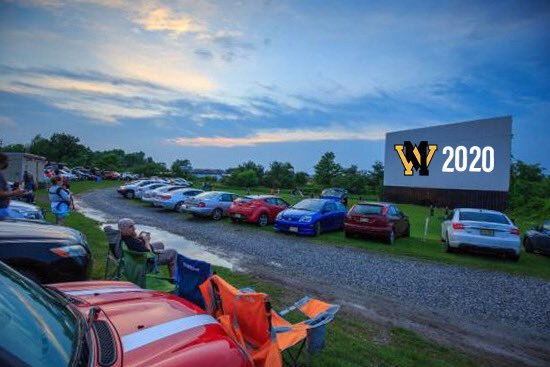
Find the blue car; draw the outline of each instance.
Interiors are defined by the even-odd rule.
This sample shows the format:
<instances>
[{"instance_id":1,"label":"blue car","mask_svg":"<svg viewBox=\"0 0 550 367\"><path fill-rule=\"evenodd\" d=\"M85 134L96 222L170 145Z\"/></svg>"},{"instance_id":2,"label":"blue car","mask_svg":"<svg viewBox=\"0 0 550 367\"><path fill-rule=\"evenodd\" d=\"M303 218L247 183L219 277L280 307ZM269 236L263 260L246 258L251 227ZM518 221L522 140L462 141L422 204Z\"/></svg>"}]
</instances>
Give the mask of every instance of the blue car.
<instances>
[{"instance_id":1,"label":"blue car","mask_svg":"<svg viewBox=\"0 0 550 367\"><path fill-rule=\"evenodd\" d=\"M346 206L347 206L348 202L348 191L344 189L338 188L327 188L322 191L321 196L322 199L327 199L340 202Z\"/></svg>"},{"instance_id":2,"label":"blue car","mask_svg":"<svg viewBox=\"0 0 550 367\"><path fill-rule=\"evenodd\" d=\"M291 207L280 212L275 219L274 229L277 231L290 232L305 235L317 236L323 232L342 229L344 225L344 221L347 211L345 207L342 203L328 199L305 199Z\"/></svg>"}]
</instances>

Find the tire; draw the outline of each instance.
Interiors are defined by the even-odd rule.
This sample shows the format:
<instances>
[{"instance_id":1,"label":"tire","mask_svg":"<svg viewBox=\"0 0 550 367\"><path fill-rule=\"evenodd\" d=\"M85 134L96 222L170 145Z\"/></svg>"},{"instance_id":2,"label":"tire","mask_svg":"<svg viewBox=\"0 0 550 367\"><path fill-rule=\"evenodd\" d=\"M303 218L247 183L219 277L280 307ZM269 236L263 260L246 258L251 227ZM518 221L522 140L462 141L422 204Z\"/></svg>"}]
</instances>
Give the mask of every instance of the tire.
<instances>
[{"instance_id":1,"label":"tire","mask_svg":"<svg viewBox=\"0 0 550 367\"><path fill-rule=\"evenodd\" d=\"M263 227L267 225L269 221L269 218L267 214L266 213L262 213L258 218L257 223L260 227Z\"/></svg>"},{"instance_id":2,"label":"tire","mask_svg":"<svg viewBox=\"0 0 550 367\"><path fill-rule=\"evenodd\" d=\"M177 212L181 212L181 209L183 205L183 201L178 202L175 206L174 209Z\"/></svg>"},{"instance_id":3,"label":"tire","mask_svg":"<svg viewBox=\"0 0 550 367\"><path fill-rule=\"evenodd\" d=\"M531 240L529 238L525 238L524 241L524 247L526 252L529 253L533 253L534 250L533 247Z\"/></svg>"},{"instance_id":4,"label":"tire","mask_svg":"<svg viewBox=\"0 0 550 367\"><path fill-rule=\"evenodd\" d=\"M352 238L353 236L354 235L350 232L346 231L344 231L344 234L346 238Z\"/></svg>"},{"instance_id":5,"label":"tire","mask_svg":"<svg viewBox=\"0 0 550 367\"><path fill-rule=\"evenodd\" d=\"M134 199L135 197L135 192L133 191L127 191L124 195L125 198L130 199Z\"/></svg>"},{"instance_id":6,"label":"tire","mask_svg":"<svg viewBox=\"0 0 550 367\"><path fill-rule=\"evenodd\" d=\"M223 215L223 211L221 209L217 208L212 212L212 219L216 221L222 219Z\"/></svg>"},{"instance_id":7,"label":"tire","mask_svg":"<svg viewBox=\"0 0 550 367\"><path fill-rule=\"evenodd\" d=\"M407 238L410 237L410 223L407 227L406 231L404 232L403 237Z\"/></svg>"},{"instance_id":8,"label":"tire","mask_svg":"<svg viewBox=\"0 0 550 367\"><path fill-rule=\"evenodd\" d=\"M445 243L445 252L450 253L456 252L453 250L455 249L450 246L449 236L448 238L448 233L446 234Z\"/></svg>"},{"instance_id":9,"label":"tire","mask_svg":"<svg viewBox=\"0 0 550 367\"><path fill-rule=\"evenodd\" d=\"M316 237L320 235L322 231L321 230L321 226L320 222L316 222L318 223L315 223L314 228L314 236Z\"/></svg>"},{"instance_id":10,"label":"tire","mask_svg":"<svg viewBox=\"0 0 550 367\"><path fill-rule=\"evenodd\" d=\"M395 229L392 228L392 229L387 238L387 242L389 245L393 245L395 242L395 237L396 239L395 233Z\"/></svg>"},{"instance_id":11,"label":"tire","mask_svg":"<svg viewBox=\"0 0 550 367\"><path fill-rule=\"evenodd\" d=\"M239 223L239 220L235 218L231 217L231 222L235 224Z\"/></svg>"}]
</instances>

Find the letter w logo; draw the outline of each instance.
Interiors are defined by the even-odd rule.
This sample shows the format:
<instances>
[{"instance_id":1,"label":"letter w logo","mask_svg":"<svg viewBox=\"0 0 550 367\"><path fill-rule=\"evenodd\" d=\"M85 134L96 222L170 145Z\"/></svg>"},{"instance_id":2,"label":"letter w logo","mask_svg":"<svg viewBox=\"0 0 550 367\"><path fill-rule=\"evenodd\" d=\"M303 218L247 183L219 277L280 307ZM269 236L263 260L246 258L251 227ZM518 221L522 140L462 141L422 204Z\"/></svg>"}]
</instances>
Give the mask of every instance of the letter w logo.
<instances>
[{"instance_id":1,"label":"letter w logo","mask_svg":"<svg viewBox=\"0 0 550 367\"><path fill-rule=\"evenodd\" d=\"M418 171L420 176L428 176L429 172L428 167L438 146L434 144L428 145L428 141L421 141L419 145L414 145L409 141L405 141L403 145L394 144L394 148L397 152L405 169L404 170L404 176L413 176L413 168Z\"/></svg>"}]
</instances>

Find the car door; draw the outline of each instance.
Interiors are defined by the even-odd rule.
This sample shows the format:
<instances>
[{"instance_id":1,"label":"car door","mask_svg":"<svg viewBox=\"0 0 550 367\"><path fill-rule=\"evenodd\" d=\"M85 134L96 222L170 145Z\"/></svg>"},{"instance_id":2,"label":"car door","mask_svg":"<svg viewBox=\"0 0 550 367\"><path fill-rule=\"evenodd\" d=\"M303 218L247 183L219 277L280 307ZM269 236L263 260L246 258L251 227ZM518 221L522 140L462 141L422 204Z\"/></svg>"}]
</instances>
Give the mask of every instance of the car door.
<instances>
[{"instance_id":1,"label":"car door","mask_svg":"<svg viewBox=\"0 0 550 367\"><path fill-rule=\"evenodd\" d=\"M394 228L397 233L399 233L399 220L398 215L396 209L393 205L390 205L388 208L387 215L388 221Z\"/></svg>"},{"instance_id":2,"label":"car door","mask_svg":"<svg viewBox=\"0 0 550 367\"><path fill-rule=\"evenodd\" d=\"M397 235L401 236L405 233L407 225L406 222L404 214L403 214L398 206L393 206L396 218L396 225Z\"/></svg>"},{"instance_id":3,"label":"car door","mask_svg":"<svg viewBox=\"0 0 550 367\"><path fill-rule=\"evenodd\" d=\"M223 209L224 215L226 215L230 206L233 201L233 197L231 194L225 193L223 194L221 194L219 198L219 206Z\"/></svg>"},{"instance_id":4,"label":"car door","mask_svg":"<svg viewBox=\"0 0 550 367\"><path fill-rule=\"evenodd\" d=\"M444 240L446 239L446 235L449 227L454 216L454 210L450 212L442 223L441 230L441 239Z\"/></svg>"},{"instance_id":5,"label":"car door","mask_svg":"<svg viewBox=\"0 0 550 367\"><path fill-rule=\"evenodd\" d=\"M338 224L337 217L338 213L337 210L336 203L331 201L326 203L324 209L325 213L324 214L326 226L325 224L323 227L324 230L330 229L329 230L335 229Z\"/></svg>"},{"instance_id":6,"label":"car door","mask_svg":"<svg viewBox=\"0 0 550 367\"><path fill-rule=\"evenodd\" d=\"M277 206L276 215L280 212L286 209L290 206L287 202L280 198L277 198L276 200Z\"/></svg>"},{"instance_id":7,"label":"car door","mask_svg":"<svg viewBox=\"0 0 550 367\"><path fill-rule=\"evenodd\" d=\"M269 213L269 217L270 221L274 219L276 216L278 212L278 203L277 198L267 198L265 201Z\"/></svg>"}]
</instances>

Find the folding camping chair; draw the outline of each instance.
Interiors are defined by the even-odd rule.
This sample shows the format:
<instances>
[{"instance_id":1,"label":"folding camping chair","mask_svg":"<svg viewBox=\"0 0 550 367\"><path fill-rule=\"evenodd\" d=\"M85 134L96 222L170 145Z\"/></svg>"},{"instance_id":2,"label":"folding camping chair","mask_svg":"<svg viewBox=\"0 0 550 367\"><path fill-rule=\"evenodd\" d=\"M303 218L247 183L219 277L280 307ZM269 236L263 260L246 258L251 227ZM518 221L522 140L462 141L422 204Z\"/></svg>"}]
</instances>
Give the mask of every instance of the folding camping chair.
<instances>
[{"instance_id":1,"label":"folding camping chair","mask_svg":"<svg viewBox=\"0 0 550 367\"><path fill-rule=\"evenodd\" d=\"M121 234L119 230L115 229L111 226L105 226L104 231L107 241L109 248L106 256L105 273L104 278L110 280L120 280L122 277L123 264L122 263L123 261L121 241ZM111 271L111 264L114 267Z\"/></svg>"},{"instance_id":2,"label":"folding camping chair","mask_svg":"<svg viewBox=\"0 0 550 367\"><path fill-rule=\"evenodd\" d=\"M299 357L305 349L310 356L323 350L326 331L326 325L333 320L335 315L339 309L339 305L333 305L314 299L306 297L281 312L285 315L294 310L299 310L310 319L294 324L289 322L271 308L270 300L266 294L249 289L238 290L217 275L212 275L200 288L204 298L207 312L216 317L227 333L237 341L249 354L256 367L280 367L284 364L291 367L299 366ZM289 349L297 344L298 350L293 352Z\"/></svg>"},{"instance_id":3,"label":"folding camping chair","mask_svg":"<svg viewBox=\"0 0 550 367\"><path fill-rule=\"evenodd\" d=\"M158 276L158 268L157 263L158 255L150 252L138 252L129 250L124 243L122 244L123 260L123 274L127 280L143 288L157 290L167 292L173 292L175 289L175 285L171 283L169 278Z\"/></svg>"},{"instance_id":4,"label":"folding camping chair","mask_svg":"<svg viewBox=\"0 0 550 367\"><path fill-rule=\"evenodd\" d=\"M176 265L176 294L180 297L185 299L204 309L205 309L205 302L200 290L199 286L207 280L212 275L211 266L209 263L203 261L191 259L179 254L178 253Z\"/></svg>"}]
</instances>

